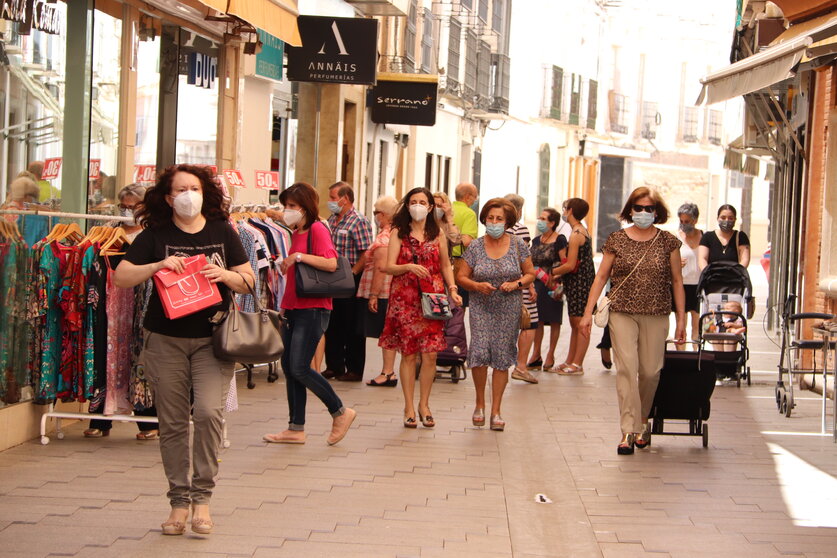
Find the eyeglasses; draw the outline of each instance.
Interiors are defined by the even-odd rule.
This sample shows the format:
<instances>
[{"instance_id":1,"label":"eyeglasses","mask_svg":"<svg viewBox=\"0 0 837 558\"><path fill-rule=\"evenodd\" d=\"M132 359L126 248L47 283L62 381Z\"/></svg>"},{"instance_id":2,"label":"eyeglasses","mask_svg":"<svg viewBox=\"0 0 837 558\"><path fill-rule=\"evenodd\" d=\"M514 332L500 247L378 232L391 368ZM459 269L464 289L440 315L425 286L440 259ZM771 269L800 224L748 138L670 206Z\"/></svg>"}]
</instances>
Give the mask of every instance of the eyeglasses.
<instances>
[{"instance_id":1,"label":"eyeglasses","mask_svg":"<svg viewBox=\"0 0 837 558\"><path fill-rule=\"evenodd\" d=\"M645 205L633 204L632 207L633 211L639 213L644 211L648 213L653 213L656 209L656 205Z\"/></svg>"},{"instance_id":2,"label":"eyeglasses","mask_svg":"<svg viewBox=\"0 0 837 558\"><path fill-rule=\"evenodd\" d=\"M119 204L118 207L121 210L135 210L136 206L130 206L123 204Z\"/></svg>"},{"instance_id":3,"label":"eyeglasses","mask_svg":"<svg viewBox=\"0 0 837 558\"><path fill-rule=\"evenodd\" d=\"M373 213L373 215L378 215L383 213L383 212L378 210L374 210Z\"/></svg>"}]
</instances>

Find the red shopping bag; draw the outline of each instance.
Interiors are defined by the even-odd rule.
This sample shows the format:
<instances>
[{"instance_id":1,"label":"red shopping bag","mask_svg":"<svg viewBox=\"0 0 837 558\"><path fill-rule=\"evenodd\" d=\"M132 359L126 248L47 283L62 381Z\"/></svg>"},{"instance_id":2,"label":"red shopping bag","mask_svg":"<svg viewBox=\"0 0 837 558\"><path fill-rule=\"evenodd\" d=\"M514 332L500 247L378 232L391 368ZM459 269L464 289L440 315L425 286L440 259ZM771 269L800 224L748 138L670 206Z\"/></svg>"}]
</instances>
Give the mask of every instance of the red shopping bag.
<instances>
[{"instance_id":1,"label":"red shopping bag","mask_svg":"<svg viewBox=\"0 0 837 558\"><path fill-rule=\"evenodd\" d=\"M209 281L200 271L208 263L205 255L201 254L184 259L185 269L181 275L167 268L157 272L153 278L167 318L176 319L222 303L222 298L217 285Z\"/></svg>"}]
</instances>

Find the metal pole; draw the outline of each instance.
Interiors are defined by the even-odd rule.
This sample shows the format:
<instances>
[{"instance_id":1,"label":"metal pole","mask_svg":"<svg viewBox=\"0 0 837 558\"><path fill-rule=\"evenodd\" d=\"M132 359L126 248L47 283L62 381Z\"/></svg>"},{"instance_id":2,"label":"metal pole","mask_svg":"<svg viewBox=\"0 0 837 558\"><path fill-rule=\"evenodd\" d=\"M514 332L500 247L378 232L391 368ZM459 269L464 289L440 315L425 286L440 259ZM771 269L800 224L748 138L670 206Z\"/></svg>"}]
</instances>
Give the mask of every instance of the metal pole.
<instances>
[{"instance_id":1,"label":"metal pole","mask_svg":"<svg viewBox=\"0 0 837 558\"><path fill-rule=\"evenodd\" d=\"M8 172L8 134L4 132L0 156L0 198L4 203L6 198L9 173ZM2 123L3 127L8 126L10 114L10 104L11 96L9 91L10 85L10 71L7 67L3 72L4 80L4 109L2 117Z\"/></svg>"},{"instance_id":2,"label":"metal pole","mask_svg":"<svg viewBox=\"0 0 837 558\"><path fill-rule=\"evenodd\" d=\"M316 83L316 105L315 128L314 153L313 187L317 190L318 182L318 166L319 154L320 132L321 107L322 87L320 83Z\"/></svg>"}]
</instances>

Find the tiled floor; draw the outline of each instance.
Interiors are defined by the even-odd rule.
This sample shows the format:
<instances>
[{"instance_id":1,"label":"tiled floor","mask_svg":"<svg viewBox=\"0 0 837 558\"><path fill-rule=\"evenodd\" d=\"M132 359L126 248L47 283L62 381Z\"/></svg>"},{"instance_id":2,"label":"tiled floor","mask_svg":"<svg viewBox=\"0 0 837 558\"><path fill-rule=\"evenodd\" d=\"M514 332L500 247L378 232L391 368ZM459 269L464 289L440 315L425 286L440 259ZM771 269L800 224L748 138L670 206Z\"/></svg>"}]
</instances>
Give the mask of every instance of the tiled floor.
<instances>
[{"instance_id":1,"label":"tiled floor","mask_svg":"<svg viewBox=\"0 0 837 558\"><path fill-rule=\"evenodd\" d=\"M167 515L166 488L156 443L135 442L133 425L118 424L109 439L84 440L81 425L69 426L66 438L42 447L36 440L0 453L0 556L159 557L237 556L274 557L552 557L823 556L837 556L837 444L820 435L820 405L814 394L804 393L791 419L778 414L773 398L774 375L759 374L753 387L720 386L713 394L709 449L702 449L699 438L655 437L652 447L633 456L617 457L615 447L619 437L613 374L600 369L598 351L590 349L583 378L540 373L540 385L510 383L503 411L509 426L503 434L471 426L473 383L436 381L431 402L437 428L406 430L401 426L402 390L335 383L340 395L359 412L355 427L339 446L325 445L330 419L318 401L309 399L308 442L301 446L266 445L260 435L283 428L287 413L282 382L269 385L261 374L251 392L240 382L241 409L228 416L231 447L222 452L221 473L212 506L217 527L211 536L162 537L158 525ZM770 371L776 362L769 341L753 327L751 365L758 370ZM368 378L372 376L380 358L371 343ZM553 503L535 503L536 494L545 494Z\"/></svg>"}]
</instances>

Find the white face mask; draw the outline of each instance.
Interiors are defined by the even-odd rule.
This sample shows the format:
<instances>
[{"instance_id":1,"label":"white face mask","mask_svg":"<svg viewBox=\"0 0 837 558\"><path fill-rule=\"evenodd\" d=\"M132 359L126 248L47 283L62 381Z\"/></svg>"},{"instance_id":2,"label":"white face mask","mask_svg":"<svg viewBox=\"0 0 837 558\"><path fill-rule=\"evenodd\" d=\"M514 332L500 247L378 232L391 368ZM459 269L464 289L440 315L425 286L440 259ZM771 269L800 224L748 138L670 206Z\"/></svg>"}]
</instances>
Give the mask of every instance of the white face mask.
<instances>
[{"instance_id":1,"label":"white face mask","mask_svg":"<svg viewBox=\"0 0 837 558\"><path fill-rule=\"evenodd\" d=\"M283 214L283 218L286 225L293 228L302 220L303 216L302 212L298 210L294 209L284 209Z\"/></svg>"},{"instance_id":2,"label":"white face mask","mask_svg":"<svg viewBox=\"0 0 837 558\"><path fill-rule=\"evenodd\" d=\"M190 190L182 193L173 198L173 208L176 214L183 218L190 219L195 217L202 212L203 197L198 191Z\"/></svg>"},{"instance_id":3,"label":"white face mask","mask_svg":"<svg viewBox=\"0 0 837 558\"><path fill-rule=\"evenodd\" d=\"M418 204L414 204L409 206L409 212L413 220L417 222L421 222L425 220L428 214L428 207L423 205Z\"/></svg>"},{"instance_id":4,"label":"white face mask","mask_svg":"<svg viewBox=\"0 0 837 558\"><path fill-rule=\"evenodd\" d=\"M133 227L137 225L136 221L134 217L134 210L129 208L120 209L120 216L125 217L129 217L133 220L129 221L123 221L124 226Z\"/></svg>"}]
</instances>

